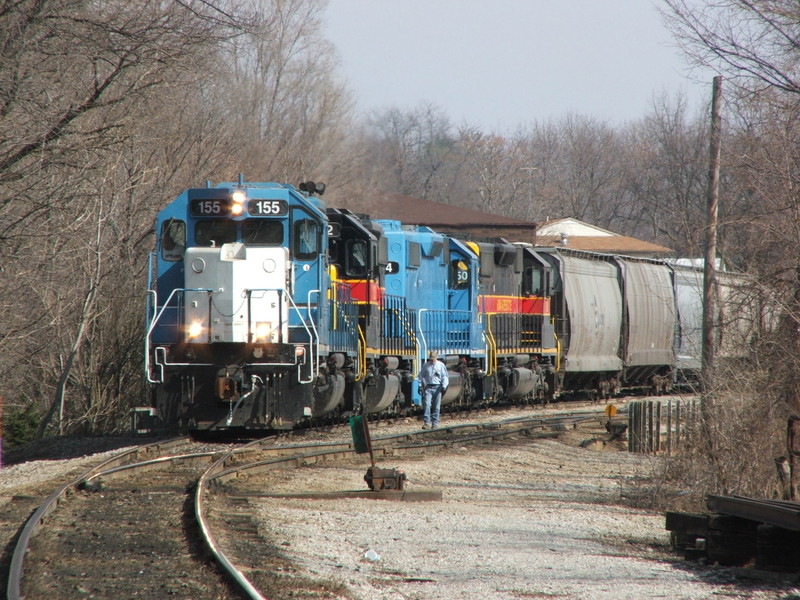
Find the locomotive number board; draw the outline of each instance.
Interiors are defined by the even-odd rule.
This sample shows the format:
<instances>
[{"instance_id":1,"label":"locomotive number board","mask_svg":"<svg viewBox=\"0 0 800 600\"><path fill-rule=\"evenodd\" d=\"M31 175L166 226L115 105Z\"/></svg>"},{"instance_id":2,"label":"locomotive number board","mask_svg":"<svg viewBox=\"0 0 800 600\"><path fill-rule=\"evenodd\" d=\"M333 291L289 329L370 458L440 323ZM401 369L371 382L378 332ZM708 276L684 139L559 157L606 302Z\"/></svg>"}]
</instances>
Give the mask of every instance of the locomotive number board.
<instances>
[{"instance_id":1,"label":"locomotive number board","mask_svg":"<svg viewBox=\"0 0 800 600\"><path fill-rule=\"evenodd\" d=\"M193 199L190 203L190 214L199 217L226 217L232 214L231 208L232 204L229 199ZM252 199L247 202L247 212L253 216L275 217L286 216L288 213L288 203L284 200L256 199Z\"/></svg>"},{"instance_id":2,"label":"locomotive number board","mask_svg":"<svg viewBox=\"0 0 800 600\"><path fill-rule=\"evenodd\" d=\"M190 214L194 216L203 217L218 217L227 216L230 212L230 201L227 199L193 199L190 203Z\"/></svg>"},{"instance_id":3,"label":"locomotive number board","mask_svg":"<svg viewBox=\"0 0 800 600\"><path fill-rule=\"evenodd\" d=\"M285 200L265 199L252 199L247 202L247 209L249 214L256 216L284 216L288 214L288 204Z\"/></svg>"}]
</instances>

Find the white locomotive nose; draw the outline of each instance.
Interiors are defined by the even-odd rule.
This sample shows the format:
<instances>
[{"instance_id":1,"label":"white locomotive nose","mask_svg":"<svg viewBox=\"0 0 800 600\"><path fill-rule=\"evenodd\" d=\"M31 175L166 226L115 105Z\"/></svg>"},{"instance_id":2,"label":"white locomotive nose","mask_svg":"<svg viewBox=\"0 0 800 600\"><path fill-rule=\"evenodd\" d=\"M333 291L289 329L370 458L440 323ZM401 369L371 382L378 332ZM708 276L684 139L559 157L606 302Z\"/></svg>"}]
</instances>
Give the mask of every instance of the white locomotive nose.
<instances>
[{"instance_id":1,"label":"white locomotive nose","mask_svg":"<svg viewBox=\"0 0 800 600\"><path fill-rule=\"evenodd\" d=\"M206 335L209 342L276 343L288 339L288 302L280 300L286 292L288 253L287 248L248 247L240 243L229 243L217 248L203 247L189 248L184 256L185 264L193 266L202 262L204 269L185 269L186 288L184 307L186 324L195 323L204 328L198 335ZM188 338L194 337L187 331Z\"/></svg>"}]
</instances>

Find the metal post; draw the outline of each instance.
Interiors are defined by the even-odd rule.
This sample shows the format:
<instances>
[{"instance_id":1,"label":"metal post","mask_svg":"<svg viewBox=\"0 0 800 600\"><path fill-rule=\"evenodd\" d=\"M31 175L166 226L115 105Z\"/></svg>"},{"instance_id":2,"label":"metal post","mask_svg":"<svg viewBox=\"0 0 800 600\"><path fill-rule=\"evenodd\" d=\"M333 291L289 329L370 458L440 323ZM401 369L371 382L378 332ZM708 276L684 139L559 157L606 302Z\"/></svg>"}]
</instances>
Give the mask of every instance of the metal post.
<instances>
[{"instance_id":1,"label":"metal post","mask_svg":"<svg viewBox=\"0 0 800 600\"><path fill-rule=\"evenodd\" d=\"M703 313L702 373L703 389L703 402L701 406L704 432L708 436L713 402L712 398L714 381L716 304L716 255L720 160L721 148L721 94L722 76L716 76L713 80L708 186L707 199L707 223L705 261L704 268Z\"/></svg>"}]
</instances>

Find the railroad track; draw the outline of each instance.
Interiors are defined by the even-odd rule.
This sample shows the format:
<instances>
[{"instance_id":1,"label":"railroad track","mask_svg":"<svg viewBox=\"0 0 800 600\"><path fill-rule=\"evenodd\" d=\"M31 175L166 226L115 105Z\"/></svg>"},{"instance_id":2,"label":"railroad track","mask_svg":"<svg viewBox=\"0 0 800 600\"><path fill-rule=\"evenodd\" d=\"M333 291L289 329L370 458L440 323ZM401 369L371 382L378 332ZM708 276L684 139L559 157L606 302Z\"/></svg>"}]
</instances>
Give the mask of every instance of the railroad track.
<instances>
[{"instance_id":1,"label":"railroad track","mask_svg":"<svg viewBox=\"0 0 800 600\"><path fill-rule=\"evenodd\" d=\"M184 507L187 483L197 478L198 464L207 464L215 454L184 437L145 445L121 453L83 472L53 492L32 515L21 531L11 559L7 591L8 598L131 597L130 581L135 582L143 597L167 597L172 580L182 587L180 573L189 571L180 563L194 563L192 551L175 542L184 538ZM162 576L171 569L171 577Z\"/></svg>"},{"instance_id":2,"label":"railroad track","mask_svg":"<svg viewBox=\"0 0 800 600\"><path fill-rule=\"evenodd\" d=\"M355 457L348 430L336 427L329 433L306 435L315 439L298 441L292 436L277 436L233 447L200 445L184 438L138 447L84 472L57 490L35 511L22 530L11 561L8 583L8 598L105 597L163 598L172 595L195 598L262 598L274 581L274 558L259 536L248 499L264 492L262 476L267 472L335 461L364 460ZM486 444L523 436L544 436L599 417L596 409L562 415L510 418L486 424L452 425L426 431L413 430L373 438L376 457L419 455L474 444ZM210 551L214 565L205 559Z\"/></svg>"}]
</instances>

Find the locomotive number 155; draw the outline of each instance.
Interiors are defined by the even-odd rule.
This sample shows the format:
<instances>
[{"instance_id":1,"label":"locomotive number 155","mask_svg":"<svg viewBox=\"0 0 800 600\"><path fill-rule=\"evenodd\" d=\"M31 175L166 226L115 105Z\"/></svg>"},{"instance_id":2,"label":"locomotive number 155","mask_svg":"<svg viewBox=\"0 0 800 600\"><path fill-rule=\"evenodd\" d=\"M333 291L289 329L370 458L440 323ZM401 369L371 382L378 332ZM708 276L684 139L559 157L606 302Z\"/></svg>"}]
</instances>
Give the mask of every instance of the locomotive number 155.
<instances>
[{"instance_id":1,"label":"locomotive number 155","mask_svg":"<svg viewBox=\"0 0 800 600\"><path fill-rule=\"evenodd\" d=\"M230 211L230 205L229 201L222 199L193 199L190 204L190 213L195 216L207 217L214 216L226 216Z\"/></svg>"},{"instance_id":2,"label":"locomotive number 155","mask_svg":"<svg viewBox=\"0 0 800 600\"><path fill-rule=\"evenodd\" d=\"M288 214L288 205L286 201L280 200L258 199L252 199L248 201L247 208L249 214L259 216L283 216Z\"/></svg>"}]
</instances>

